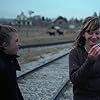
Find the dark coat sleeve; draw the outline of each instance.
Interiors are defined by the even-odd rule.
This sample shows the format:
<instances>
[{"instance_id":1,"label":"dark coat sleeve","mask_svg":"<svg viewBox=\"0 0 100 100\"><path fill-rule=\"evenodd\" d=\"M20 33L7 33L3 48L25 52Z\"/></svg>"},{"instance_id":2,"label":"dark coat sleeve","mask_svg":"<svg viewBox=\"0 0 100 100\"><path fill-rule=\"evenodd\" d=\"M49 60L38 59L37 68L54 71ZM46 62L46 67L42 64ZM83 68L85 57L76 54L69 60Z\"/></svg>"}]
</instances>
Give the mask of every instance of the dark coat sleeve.
<instances>
[{"instance_id":1,"label":"dark coat sleeve","mask_svg":"<svg viewBox=\"0 0 100 100\"><path fill-rule=\"evenodd\" d=\"M3 79L6 80L4 79L5 77L5 66L4 62L0 59L0 84L1 84L4 82ZM0 86L1 87L3 86L0 85Z\"/></svg>"},{"instance_id":2,"label":"dark coat sleeve","mask_svg":"<svg viewBox=\"0 0 100 100\"><path fill-rule=\"evenodd\" d=\"M91 68L95 62L94 60L87 58L83 64L81 66L80 63L80 59L79 58L83 59L82 58L83 55L77 53L80 53L75 49L74 49L72 50L71 51L69 55L69 73L71 82L76 86L80 86L84 85L87 81L88 77L90 76ZM82 57L77 57L80 55Z\"/></svg>"},{"instance_id":3,"label":"dark coat sleeve","mask_svg":"<svg viewBox=\"0 0 100 100\"><path fill-rule=\"evenodd\" d=\"M18 84L16 86L16 91L18 100L24 100L24 99L21 92L20 91Z\"/></svg>"},{"instance_id":4,"label":"dark coat sleeve","mask_svg":"<svg viewBox=\"0 0 100 100\"><path fill-rule=\"evenodd\" d=\"M16 71L17 65L19 68L18 62L15 62L14 65L7 60L9 59L6 59L7 61L0 59L0 98L2 98L2 100L24 100L22 95L18 86L18 84L16 80Z\"/></svg>"},{"instance_id":5,"label":"dark coat sleeve","mask_svg":"<svg viewBox=\"0 0 100 100\"><path fill-rule=\"evenodd\" d=\"M6 77L5 72L6 74L5 70L5 66L4 62L0 59L0 98L2 98L4 100L8 99L7 98L6 94L4 97L5 92L6 93L7 93L6 88L6 84L5 79Z\"/></svg>"}]
</instances>

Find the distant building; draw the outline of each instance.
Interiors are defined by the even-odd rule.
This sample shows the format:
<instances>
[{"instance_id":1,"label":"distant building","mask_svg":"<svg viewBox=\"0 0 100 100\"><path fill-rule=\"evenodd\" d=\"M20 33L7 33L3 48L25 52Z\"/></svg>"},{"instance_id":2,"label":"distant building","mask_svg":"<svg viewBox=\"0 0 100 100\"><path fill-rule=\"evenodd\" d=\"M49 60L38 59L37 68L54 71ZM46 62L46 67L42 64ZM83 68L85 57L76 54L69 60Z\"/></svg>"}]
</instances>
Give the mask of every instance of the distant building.
<instances>
[{"instance_id":1,"label":"distant building","mask_svg":"<svg viewBox=\"0 0 100 100\"><path fill-rule=\"evenodd\" d=\"M53 21L53 25L56 26L57 26L61 28L67 28L68 21L67 20L67 19L61 16L60 16L55 20Z\"/></svg>"},{"instance_id":2,"label":"distant building","mask_svg":"<svg viewBox=\"0 0 100 100\"><path fill-rule=\"evenodd\" d=\"M75 29L75 25L71 24L69 25L69 29Z\"/></svg>"}]
</instances>

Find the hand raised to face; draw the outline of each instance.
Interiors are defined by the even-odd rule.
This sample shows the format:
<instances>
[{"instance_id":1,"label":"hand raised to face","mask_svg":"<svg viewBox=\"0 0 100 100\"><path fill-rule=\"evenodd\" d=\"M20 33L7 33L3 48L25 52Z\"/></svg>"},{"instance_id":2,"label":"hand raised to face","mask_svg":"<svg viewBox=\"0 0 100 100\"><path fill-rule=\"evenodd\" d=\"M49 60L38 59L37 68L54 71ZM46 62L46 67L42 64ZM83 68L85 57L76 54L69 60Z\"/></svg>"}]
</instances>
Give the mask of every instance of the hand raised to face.
<instances>
[{"instance_id":1,"label":"hand raised to face","mask_svg":"<svg viewBox=\"0 0 100 100\"><path fill-rule=\"evenodd\" d=\"M97 44L95 45L90 49L88 53L88 57L94 60L96 60L98 56L99 54L100 56L100 46Z\"/></svg>"}]
</instances>

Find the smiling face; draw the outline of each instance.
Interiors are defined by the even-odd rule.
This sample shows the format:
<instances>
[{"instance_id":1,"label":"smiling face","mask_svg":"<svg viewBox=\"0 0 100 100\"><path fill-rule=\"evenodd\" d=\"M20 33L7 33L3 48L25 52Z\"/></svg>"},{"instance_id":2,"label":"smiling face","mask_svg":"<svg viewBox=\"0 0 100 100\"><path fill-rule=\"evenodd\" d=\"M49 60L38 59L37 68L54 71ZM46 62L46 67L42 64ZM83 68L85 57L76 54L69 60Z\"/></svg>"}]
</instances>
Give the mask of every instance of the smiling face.
<instances>
[{"instance_id":1,"label":"smiling face","mask_svg":"<svg viewBox=\"0 0 100 100\"><path fill-rule=\"evenodd\" d=\"M4 47L5 48L4 52L11 55L17 55L17 51L18 51L21 44L19 40L18 34L16 33L14 33L14 35L13 33L9 42L8 46Z\"/></svg>"},{"instance_id":2,"label":"smiling face","mask_svg":"<svg viewBox=\"0 0 100 100\"><path fill-rule=\"evenodd\" d=\"M89 46L90 47L91 47L96 44L100 41L100 28L96 29L95 31L85 32L84 36L85 38L85 45Z\"/></svg>"}]
</instances>

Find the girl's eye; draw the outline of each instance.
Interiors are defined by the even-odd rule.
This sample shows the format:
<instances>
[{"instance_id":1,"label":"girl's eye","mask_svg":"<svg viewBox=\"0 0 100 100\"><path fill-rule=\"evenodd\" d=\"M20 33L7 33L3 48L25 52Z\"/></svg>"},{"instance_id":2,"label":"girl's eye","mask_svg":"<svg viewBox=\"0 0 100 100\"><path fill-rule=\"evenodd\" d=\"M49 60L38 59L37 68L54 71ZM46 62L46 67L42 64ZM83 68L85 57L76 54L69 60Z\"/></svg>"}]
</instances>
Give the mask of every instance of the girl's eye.
<instances>
[{"instance_id":1,"label":"girl's eye","mask_svg":"<svg viewBox=\"0 0 100 100\"><path fill-rule=\"evenodd\" d=\"M18 42L18 39L16 39L16 42Z\"/></svg>"},{"instance_id":2,"label":"girl's eye","mask_svg":"<svg viewBox=\"0 0 100 100\"><path fill-rule=\"evenodd\" d=\"M88 32L89 35L91 35L95 33L97 36L98 34L99 36L100 32Z\"/></svg>"},{"instance_id":3,"label":"girl's eye","mask_svg":"<svg viewBox=\"0 0 100 100\"><path fill-rule=\"evenodd\" d=\"M95 32L96 35L99 35L100 33L100 32Z\"/></svg>"},{"instance_id":4,"label":"girl's eye","mask_svg":"<svg viewBox=\"0 0 100 100\"><path fill-rule=\"evenodd\" d=\"M94 33L92 32L88 32L89 35L92 35Z\"/></svg>"}]
</instances>

